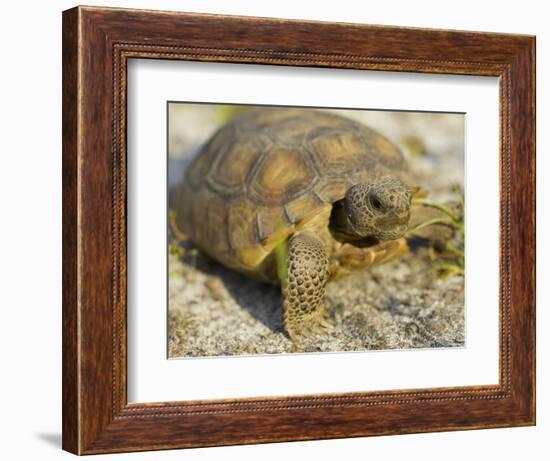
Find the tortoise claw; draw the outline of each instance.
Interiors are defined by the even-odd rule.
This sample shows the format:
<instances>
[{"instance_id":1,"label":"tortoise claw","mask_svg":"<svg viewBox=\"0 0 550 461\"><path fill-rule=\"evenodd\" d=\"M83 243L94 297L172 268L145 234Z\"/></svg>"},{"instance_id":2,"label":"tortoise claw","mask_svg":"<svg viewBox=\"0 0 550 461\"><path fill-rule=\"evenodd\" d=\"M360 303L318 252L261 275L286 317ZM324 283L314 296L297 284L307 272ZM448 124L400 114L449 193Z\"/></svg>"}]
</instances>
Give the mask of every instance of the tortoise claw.
<instances>
[{"instance_id":1,"label":"tortoise claw","mask_svg":"<svg viewBox=\"0 0 550 461\"><path fill-rule=\"evenodd\" d=\"M294 325L291 327L287 327L292 343L291 351L296 352L305 351L313 346L316 339L319 338L325 337L333 331L336 328L324 313L320 315L314 315L307 318L303 318L299 325Z\"/></svg>"}]
</instances>

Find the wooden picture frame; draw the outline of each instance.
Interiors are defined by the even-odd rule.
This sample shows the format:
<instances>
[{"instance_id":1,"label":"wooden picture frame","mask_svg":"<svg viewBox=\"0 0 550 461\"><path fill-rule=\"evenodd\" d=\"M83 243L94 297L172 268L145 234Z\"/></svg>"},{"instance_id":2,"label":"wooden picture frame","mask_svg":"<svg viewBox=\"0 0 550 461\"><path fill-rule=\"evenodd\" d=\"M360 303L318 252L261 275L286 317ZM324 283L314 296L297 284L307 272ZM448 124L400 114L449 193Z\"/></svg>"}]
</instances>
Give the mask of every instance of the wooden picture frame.
<instances>
[{"instance_id":1,"label":"wooden picture frame","mask_svg":"<svg viewBox=\"0 0 550 461\"><path fill-rule=\"evenodd\" d=\"M347 437L531 425L535 424L535 38L531 36L347 24L87 7L76 7L63 13L63 448L73 453L84 454ZM500 316L499 385L303 396L138 404L128 404L126 390L126 158L126 63L132 58L207 61L488 76L500 78Z\"/></svg>"}]
</instances>

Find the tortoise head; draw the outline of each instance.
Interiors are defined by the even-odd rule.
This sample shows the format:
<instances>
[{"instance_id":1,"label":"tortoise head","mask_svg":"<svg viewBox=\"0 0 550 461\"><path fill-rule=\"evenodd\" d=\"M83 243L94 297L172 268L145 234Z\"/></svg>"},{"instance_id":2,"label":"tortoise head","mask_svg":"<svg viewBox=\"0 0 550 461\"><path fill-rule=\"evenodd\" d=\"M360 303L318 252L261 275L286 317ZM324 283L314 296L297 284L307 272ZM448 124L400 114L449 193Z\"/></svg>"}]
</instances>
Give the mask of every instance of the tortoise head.
<instances>
[{"instance_id":1,"label":"tortoise head","mask_svg":"<svg viewBox=\"0 0 550 461\"><path fill-rule=\"evenodd\" d=\"M336 232L343 235L352 240L370 237L382 240L394 240L402 237L408 229L412 192L410 188L398 178L391 176L386 176L372 182L357 184L349 188L339 208L339 212L335 214L333 222Z\"/></svg>"}]
</instances>

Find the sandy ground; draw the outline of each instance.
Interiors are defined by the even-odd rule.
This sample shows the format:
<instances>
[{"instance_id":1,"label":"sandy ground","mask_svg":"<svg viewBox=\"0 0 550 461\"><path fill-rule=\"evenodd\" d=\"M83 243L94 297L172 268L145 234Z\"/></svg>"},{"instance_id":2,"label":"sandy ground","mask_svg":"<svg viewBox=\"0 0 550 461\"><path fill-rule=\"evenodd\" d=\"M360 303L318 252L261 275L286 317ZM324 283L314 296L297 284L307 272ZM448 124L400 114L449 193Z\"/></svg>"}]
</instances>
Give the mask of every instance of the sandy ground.
<instances>
[{"instance_id":1,"label":"sandy ground","mask_svg":"<svg viewBox=\"0 0 550 461\"><path fill-rule=\"evenodd\" d=\"M328 284L327 310L334 326L326 335L304 345L306 351L352 351L370 349L394 349L462 346L464 342L463 289L463 277L450 277L441 281L432 275L432 265L425 248L420 249L394 262ZM203 256L196 257L194 263L184 262L172 255L169 289L169 353L171 357L217 355L258 354L290 352L292 345L282 327L281 295L278 287L258 283L225 268Z\"/></svg>"},{"instance_id":2,"label":"sandy ground","mask_svg":"<svg viewBox=\"0 0 550 461\"><path fill-rule=\"evenodd\" d=\"M441 280L436 275L425 242L419 242L406 257L328 284L326 304L333 328L325 335L302 345L306 351L351 351L371 349L393 349L464 346L464 281L462 276L454 276ZM258 283L223 267L203 254L181 258L171 253L169 261L169 357L262 354L290 352L292 344L282 327L281 295L278 287ZM376 112L357 112L357 118L378 129L411 154L409 161L414 172L435 199L445 201L454 198L452 184L463 184L463 120L457 116ZM169 184L176 184L202 138L183 121L190 110L180 105L170 114L170 161ZM210 135L216 125L208 126L210 106L203 106L200 118L203 137ZM177 126L186 126L189 134L177 130Z\"/></svg>"}]
</instances>

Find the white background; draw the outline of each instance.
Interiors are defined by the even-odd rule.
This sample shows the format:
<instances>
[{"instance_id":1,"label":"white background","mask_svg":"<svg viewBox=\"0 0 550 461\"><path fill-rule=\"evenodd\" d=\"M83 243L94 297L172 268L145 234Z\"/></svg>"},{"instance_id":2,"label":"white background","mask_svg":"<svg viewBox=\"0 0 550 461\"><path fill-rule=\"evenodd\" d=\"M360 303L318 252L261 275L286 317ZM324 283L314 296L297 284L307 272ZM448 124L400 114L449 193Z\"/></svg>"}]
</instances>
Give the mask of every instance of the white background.
<instances>
[{"instance_id":1,"label":"white background","mask_svg":"<svg viewBox=\"0 0 550 461\"><path fill-rule=\"evenodd\" d=\"M68 459L71 455L60 452L61 398L61 30L61 11L74 5L70 1L46 2L10 2L3 5L0 28L3 55L0 91L2 132L0 138L0 192L2 212L0 243L0 266L2 273L0 288L2 372L0 388L3 399L1 414L1 456L6 459ZM351 459L464 460L487 456L498 460L546 459L550 434L550 413L548 391L550 384L548 361L549 351L548 290L542 286L549 266L550 253L541 236L550 232L550 221L541 211L548 207L549 181L543 186L541 177L548 174L549 161L540 154L548 151L550 137L542 128L550 126L548 89L542 84L550 78L550 33L547 28L548 16L541 1L490 2L468 1L452 2L426 1L362 2L347 0L317 2L233 0L229 1L110 1L109 5L309 19L536 34L538 67L537 109L538 115L538 276L538 423L537 427L307 442L118 455L116 459L240 460L300 458L331 459ZM102 4L91 0L87 4Z\"/></svg>"},{"instance_id":2,"label":"white background","mask_svg":"<svg viewBox=\"0 0 550 461\"><path fill-rule=\"evenodd\" d=\"M498 279L499 127L498 79L494 77L473 77L348 70L321 69L167 61L135 60L128 65L128 296L128 399L132 402L170 401L200 399L344 392L471 385L498 384ZM166 214L166 100L292 105L358 108L466 112L465 166L466 172L466 347L457 348L351 353L274 355L245 357L166 360L166 308L167 290Z\"/></svg>"}]
</instances>

